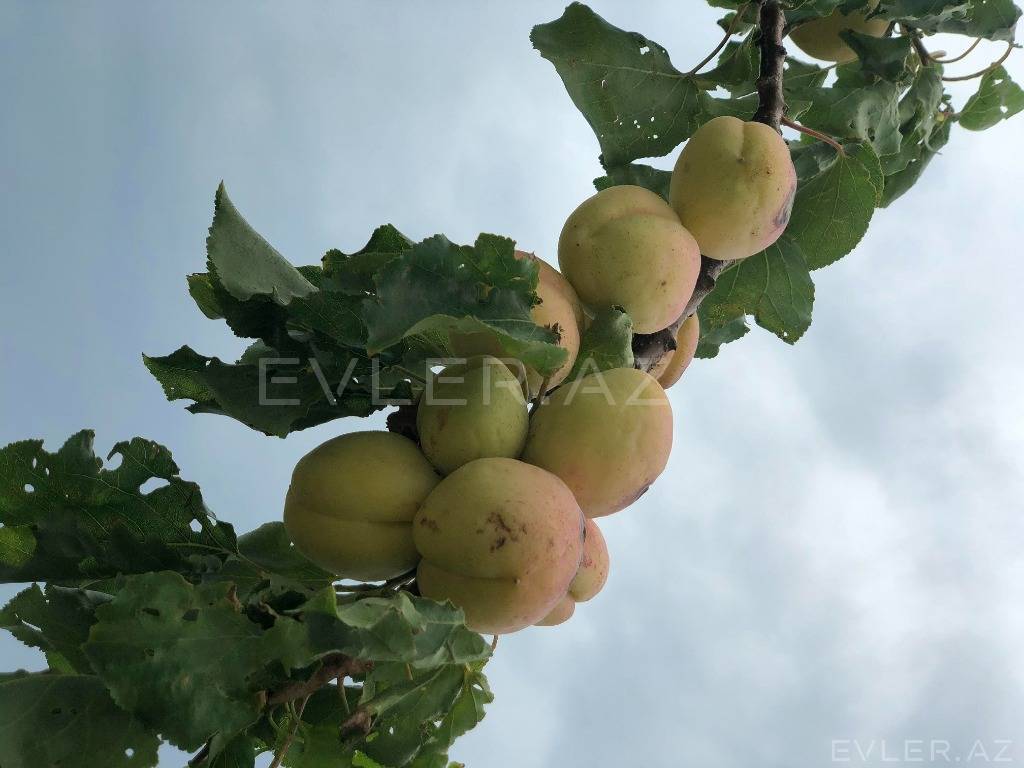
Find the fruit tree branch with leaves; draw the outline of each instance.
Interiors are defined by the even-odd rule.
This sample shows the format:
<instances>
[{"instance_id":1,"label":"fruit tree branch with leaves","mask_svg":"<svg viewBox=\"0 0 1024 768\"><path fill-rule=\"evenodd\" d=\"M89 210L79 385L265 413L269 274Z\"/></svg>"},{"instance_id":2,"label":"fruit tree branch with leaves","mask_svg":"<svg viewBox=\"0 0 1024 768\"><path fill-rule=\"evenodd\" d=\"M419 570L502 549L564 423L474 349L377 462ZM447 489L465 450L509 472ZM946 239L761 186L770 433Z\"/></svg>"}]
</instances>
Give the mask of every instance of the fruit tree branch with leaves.
<instances>
[{"instance_id":1,"label":"fruit tree branch with leaves","mask_svg":"<svg viewBox=\"0 0 1024 768\"><path fill-rule=\"evenodd\" d=\"M167 447L139 437L117 444L105 458L95 454L92 431L79 432L53 453L33 439L0 448L0 580L28 585L0 611L0 626L45 656L46 670L0 674L0 766L138 768L155 765L161 742L189 752L193 768L250 768L261 753L285 767L446 768L454 742L481 721L492 695L483 672L501 634L563 623L601 590L611 565L599 520L629 507L666 469L673 439L669 389L695 358L713 358L757 325L792 345L808 330L816 297L812 273L854 252L878 208L890 205L920 180L955 128L982 131L1024 110L1024 95L997 59L965 76L944 69L980 54L979 40L1002 42L1010 55L1020 12L1010 0L760 0L711 0L722 9L723 42L693 70L681 72L658 42L613 25L579 2L531 32L532 45L555 69L600 146L597 193L568 214L557 252L539 260L508 237L485 233L466 246L438 234L415 243L390 223L376 227L363 248L293 264L247 223L222 186L216 191L204 270L188 275L188 292L206 318L223 322L247 344L228 362L185 347L142 359L170 401L185 400L190 413L224 415L270 437L392 408L386 433L347 430L298 461L279 521L241 535L206 507L200 488L182 477ZM947 57L930 47L933 34L961 35L967 52ZM977 79L975 95L956 105L946 82ZM673 156L672 172L643 161Z\"/></svg>"}]
</instances>

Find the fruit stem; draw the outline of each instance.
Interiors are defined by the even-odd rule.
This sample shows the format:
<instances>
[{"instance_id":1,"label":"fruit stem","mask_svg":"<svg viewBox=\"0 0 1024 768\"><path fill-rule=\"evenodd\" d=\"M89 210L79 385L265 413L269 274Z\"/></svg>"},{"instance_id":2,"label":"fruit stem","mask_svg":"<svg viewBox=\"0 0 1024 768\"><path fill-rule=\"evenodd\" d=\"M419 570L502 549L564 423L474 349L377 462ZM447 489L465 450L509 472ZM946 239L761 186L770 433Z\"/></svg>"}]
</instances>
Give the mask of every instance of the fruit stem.
<instances>
[{"instance_id":1,"label":"fruit stem","mask_svg":"<svg viewBox=\"0 0 1024 768\"><path fill-rule=\"evenodd\" d=\"M785 117L781 120L783 125L799 132L817 139L831 146L842 156L846 155L844 147L832 137L813 129L802 125Z\"/></svg>"},{"instance_id":2,"label":"fruit stem","mask_svg":"<svg viewBox=\"0 0 1024 768\"><path fill-rule=\"evenodd\" d=\"M306 695L301 702L293 714L292 721L285 739L280 748L277 752L269 768L280 768L287 753L293 743L301 722L301 718L308 700L310 696Z\"/></svg>"},{"instance_id":3,"label":"fruit stem","mask_svg":"<svg viewBox=\"0 0 1024 768\"><path fill-rule=\"evenodd\" d=\"M1002 56L987 67L981 70L968 75L948 77L943 75L942 80L946 82L959 82L971 80L985 76L999 67L1008 59L1015 47L1015 43L1011 40L1008 44L1007 49Z\"/></svg>"},{"instance_id":4,"label":"fruit stem","mask_svg":"<svg viewBox=\"0 0 1024 768\"><path fill-rule=\"evenodd\" d=\"M967 57L976 49L983 39L979 37L975 39L973 43L961 54L957 56L949 58L941 58L934 54L930 55L931 61L941 64L946 64L959 62Z\"/></svg>"},{"instance_id":5,"label":"fruit stem","mask_svg":"<svg viewBox=\"0 0 1024 768\"><path fill-rule=\"evenodd\" d=\"M750 4L748 1L737 9L727 29L724 37L714 49L700 62L685 75L689 77L695 75L717 55L726 45L731 38L740 20Z\"/></svg>"},{"instance_id":6,"label":"fruit stem","mask_svg":"<svg viewBox=\"0 0 1024 768\"><path fill-rule=\"evenodd\" d=\"M785 27L785 14L779 0L761 0L759 17L760 39L759 44L761 55L759 77L757 83L759 106L753 117L754 121L764 123L779 131L786 106L783 88L784 67L786 56L786 50L782 44Z\"/></svg>"}]
</instances>

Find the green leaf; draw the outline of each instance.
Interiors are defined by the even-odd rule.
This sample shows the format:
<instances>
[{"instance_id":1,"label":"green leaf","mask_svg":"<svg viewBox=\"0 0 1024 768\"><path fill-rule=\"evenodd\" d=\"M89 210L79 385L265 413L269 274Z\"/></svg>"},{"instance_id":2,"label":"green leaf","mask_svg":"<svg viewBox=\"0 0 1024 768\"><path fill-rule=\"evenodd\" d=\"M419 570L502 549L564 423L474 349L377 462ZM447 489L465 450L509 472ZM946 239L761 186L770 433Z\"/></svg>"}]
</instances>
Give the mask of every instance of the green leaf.
<instances>
[{"instance_id":1,"label":"green leaf","mask_svg":"<svg viewBox=\"0 0 1024 768\"><path fill-rule=\"evenodd\" d=\"M253 768L255 764L255 758L258 752L257 744L253 738L243 734L233 739L218 749L212 759L202 764L203 768Z\"/></svg>"},{"instance_id":2,"label":"green leaf","mask_svg":"<svg viewBox=\"0 0 1024 768\"><path fill-rule=\"evenodd\" d=\"M702 305L698 310L701 320L701 334L695 355L700 358L713 358L717 356L722 345L740 339L750 331L744 316L739 316L715 326L711 325L710 321L705 320L705 311Z\"/></svg>"},{"instance_id":3,"label":"green leaf","mask_svg":"<svg viewBox=\"0 0 1024 768\"><path fill-rule=\"evenodd\" d=\"M449 356L460 353L452 340L452 334L488 333L500 347L494 354L520 359L543 375L554 372L564 363L566 352L555 343L556 334L535 325L529 315L536 298L538 267L532 260L515 258L512 240L492 235L480 235L474 246L458 246L439 235L423 241L387 263L375 276L376 297L364 301L364 317L368 330L368 353L376 354L409 339L435 356Z\"/></svg>"},{"instance_id":4,"label":"green leaf","mask_svg":"<svg viewBox=\"0 0 1024 768\"><path fill-rule=\"evenodd\" d=\"M600 144L603 164L609 168L641 158L665 155L686 139L706 120L712 99L700 88L696 79L682 74L672 65L668 53L662 46L635 32L626 32L611 25L583 4L574 2L567 7L561 18L533 28L530 40L542 56L554 65L574 103L594 130Z\"/></svg>"},{"instance_id":5,"label":"green leaf","mask_svg":"<svg viewBox=\"0 0 1024 768\"><path fill-rule=\"evenodd\" d=\"M334 248L323 257L323 269L330 289L356 296L362 296L375 290L374 276L378 270L397 256L413 247L413 242L392 225L388 224L377 228L363 248L353 254L346 254Z\"/></svg>"},{"instance_id":6,"label":"green leaf","mask_svg":"<svg viewBox=\"0 0 1024 768\"><path fill-rule=\"evenodd\" d=\"M671 177L671 172L658 169L642 164L631 164L623 166L617 166L607 169L607 175L594 180L594 186L599 191L618 185L633 185L643 187L659 195L668 202Z\"/></svg>"},{"instance_id":7,"label":"green leaf","mask_svg":"<svg viewBox=\"0 0 1024 768\"><path fill-rule=\"evenodd\" d=\"M834 158L831 164L810 178L800 180L791 219L785 234L798 245L805 256L810 269L818 269L833 263L854 249L866 232L876 206L880 199L884 182L878 158L868 144L848 145L846 155L839 155L826 145L822 151L833 154Z\"/></svg>"},{"instance_id":8,"label":"green leaf","mask_svg":"<svg viewBox=\"0 0 1024 768\"><path fill-rule=\"evenodd\" d=\"M617 308L609 308L600 311L593 319L583 334L577 359L566 381L572 381L582 376L605 370L634 367L634 356L632 348L633 331L632 320L628 314Z\"/></svg>"},{"instance_id":9,"label":"green leaf","mask_svg":"<svg viewBox=\"0 0 1024 768\"><path fill-rule=\"evenodd\" d=\"M757 323L792 345L800 338L810 325L814 294L814 288L803 253L797 244L785 235L777 243L760 253L736 263L721 275L715 287L702 304L701 319L709 331L729 323L746 315L753 315Z\"/></svg>"},{"instance_id":10,"label":"green leaf","mask_svg":"<svg viewBox=\"0 0 1024 768\"><path fill-rule=\"evenodd\" d=\"M207 242L208 266L213 277L233 298L245 302L255 296L267 296L280 305L287 305L293 298L306 296L315 291L315 287L251 227L232 204L222 182L215 196L215 211Z\"/></svg>"},{"instance_id":11,"label":"green leaf","mask_svg":"<svg viewBox=\"0 0 1024 768\"><path fill-rule=\"evenodd\" d=\"M81 648L88 638L90 628L95 621L95 608L111 600L110 596L100 593L48 585L44 591L37 585L33 585L12 599L0 612L0 626L25 644L39 649L49 656L55 653L74 671L88 674L92 670Z\"/></svg>"},{"instance_id":12,"label":"green leaf","mask_svg":"<svg viewBox=\"0 0 1024 768\"><path fill-rule=\"evenodd\" d=\"M811 102L812 106L803 114L801 121L806 125L839 140L869 142L879 156L899 152L901 142L899 110L900 89L891 83L879 80L873 84L853 81L837 82L833 87L815 87L801 88L793 94Z\"/></svg>"},{"instance_id":13,"label":"green leaf","mask_svg":"<svg viewBox=\"0 0 1024 768\"><path fill-rule=\"evenodd\" d=\"M7 680L0 685L0 754L4 768L148 768L156 765L159 739L135 718L117 708L100 680L92 676L37 674Z\"/></svg>"},{"instance_id":14,"label":"green leaf","mask_svg":"<svg viewBox=\"0 0 1024 768\"><path fill-rule=\"evenodd\" d=\"M143 356L145 365L161 385L168 400L192 400L189 410L194 413L211 413L229 416L265 434L283 437L290 433L346 416L367 416L387 406L389 396L401 397L403 393L382 389L376 399L370 390L353 382L356 373L369 373L365 359L356 356L327 358L324 363L312 356L302 357L264 347L245 364L231 364L200 355L188 347L183 347L170 355L162 357Z\"/></svg>"},{"instance_id":15,"label":"green leaf","mask_svg":"<svg viewBox=\"0 0 1024 768\"><path fill-rule=\"evenodd\" d=\"M903 170L886 176L884 189L880 207L886 207L908 190L914 185L927 166L947 142L949 138L952 121L946 119L931 134L927 142L919 145L919 149Z\"/></svg>"},{"instance_id":16,"label":"green leaf","mask_svg":"<svg viewBox=\"0 0 1024 768\"><path fill-rule=\"evenodd\" d=\"M880 37L858 33L851 30L840 31L840 36L858 56L860 66L864 72L897 84L906 80L909 73L908 60L912 53L910 39L904 36Z\"/></svg>"},{"instance_id":17,"label":"green leaf","mask_svg":"<svg viewBox=\"0 0 1024 768\"><path fill-rule=\"evenodd\" d=\"M978 92L969 99L959 115L959 124L969 130L978 131L988 129L1001 121L1009 118L1024 110L1024 90L1012 80L1004 67L999 67L982 77Z\"/></svg>"},{"instance_id":18,"label":"green leaf","mask_svg":"<svg viewBox=\"0 0 1024 768\"><path fill-rule=\"evenodd\" d=\"M139 438L116 444L107 458L120 457L120 466L107 470L93 451L93 433L85 430L71 437L57 453L46 452L40 440L19 441L0 449L0 520L8 534L5 560L0 563L0 581L71 581L164 569L193 571L196 557L225 556L235 550L235 536L231 526L213 520L196 485L181 479L170 452L159 444ZM142 486L151 480L163 481L162 485L144 493Z\"/></svg>"},{"instance_id":19,"label":"green leaf","mask_svg":"<svg viewBox=\"0 0 1024 768\"><path fill-rule=\"evenodd\" d=\"M1012 40L1020 11L1011 0L884 0L879 10L887 17L900 21L908 21L915 27L929 34L948 33L1006 41Z\"/></svg>"},{"instance_id":20,"label":"green leaf","mask_svg":"<svg viewBox=\"0 0 1024 768\"><path fill-rule=\"evenodd\" d=\"M369 597L338 606L337 611L305 614L302 623L312 655L336 652L371 661L392 661L412 664L415 668L429 668L444 664L469 663L489 658L490 648L481 636L465 628L463 612L450 604L441 604L402 592L390 597Z\"/></svg>"},{"instance_id":21,"label":"green leaf","mask_svg":"<svg viewBox=\"0 0 1024 768\"><path fill-rule=\"evenodd\" d=\"M258 692L263 688L265 669L272 661L292 658L292 648L283 644L281 633L266 633L240 613L231 584L207 584L194 587L176 573L160 572L131 577L112 602L100 607L84 651L117 703L181 749L195 751L216 733L228 740L258 719L263 704Z\"/></svg>"}]
</instances>

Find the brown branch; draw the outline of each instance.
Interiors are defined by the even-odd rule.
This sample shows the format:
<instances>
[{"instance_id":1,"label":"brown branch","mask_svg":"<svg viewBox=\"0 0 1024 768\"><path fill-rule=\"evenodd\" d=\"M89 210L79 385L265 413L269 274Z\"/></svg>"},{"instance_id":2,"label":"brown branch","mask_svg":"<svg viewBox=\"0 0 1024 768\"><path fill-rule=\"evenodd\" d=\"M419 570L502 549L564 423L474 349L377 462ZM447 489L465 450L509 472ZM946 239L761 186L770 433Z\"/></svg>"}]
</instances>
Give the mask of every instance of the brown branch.
<instances>
[{"instance_id":1,"label":"brown branch","mask_svg":"<svg viewBox=\"0 0 1024 768\"><path fill-rule=\"evenodd\" d=\"M635 367L648 372L654 368L665 354L669 354L676 349L676 335L683 322L690 316L695 313L702 302L714 288L719 277L735 261L717 260L702 256L701 267L694 291L683 313L678 320L664 330L651 334L638 334L633 336L633 347Z\"/></svg>"},{"instance_id":2,"label":"brown branch","mask_svg":"<svg viewBox=\"0 0 1024 768\"><path fill-rule=\"evenodd\" d=\"M267 700L267 704L272 706L307 697L335 679L364 673L372 667L372 663L353 658L339 653L333 653L323 658L321 667L307 680L291 683L269 694Z\"/></svg>"},{"instance_id":3,"label":"brown branch","mask_svg":"<svg viewBox=\"0 0 1024 768\"><path fill-rule=\"evenodd\" d=\"M933 61L932 55L927 49L915 28L904 24L902 27L903 32L908 36L912 45L920 60L923 67L927 67L931 65Z\"/></svg>"},{"instance_id":4,"label":"brown branch","mask_svg":"<svg viewBox=\"0 0 1024 768\"><path fill-rule=\"evenodd\" d=\"M757 87L759 106L752 119L780 131L786 107L783 86L786 51L782 43L786 27L785 14L779 0L760 0L759 18L761 62ZM700 272L694 291L682 315L669 327L653 334L635 335L633 339L634 365L644 371L651 371L664 356L676 349L675 337L682 323L697 310L701 303L713 289L719 277L734 262L711 259L702 255Z\"/></svg>"},{"instance_id":5,"label":"brown branch","mask_svg":"<svg viewBox=\"0 0 1024 768\"><path fill-rule=\"evenodd\" d=\"M779 0L761 0L759 17L760 37L759 45L761 56L759 76L757 83L759 106L753 118L754 121L763 123L779 130L786 106L783 89L784 67L786 56L786 51L782 44L785 28L785 14Z\"/></svg>"}]
</instances>

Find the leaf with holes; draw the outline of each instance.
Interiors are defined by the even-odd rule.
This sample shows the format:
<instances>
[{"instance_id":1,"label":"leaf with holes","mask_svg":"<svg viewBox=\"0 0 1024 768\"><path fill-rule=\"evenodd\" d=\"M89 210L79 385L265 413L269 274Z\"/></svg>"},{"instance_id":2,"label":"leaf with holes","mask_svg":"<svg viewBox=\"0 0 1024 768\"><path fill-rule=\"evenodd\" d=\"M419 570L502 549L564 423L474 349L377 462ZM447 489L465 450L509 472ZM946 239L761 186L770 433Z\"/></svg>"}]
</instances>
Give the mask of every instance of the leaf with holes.
<instances>
[{"instance_id":1,"label":"leaf with holes","mask_svg":"<svg viewBox=\"0 0 1024 768\"><path fill-rule=\"evenodd\" d=\"M1024 90L1012 80L1004 67L999 67L983 76L978 92L971 96L959 114L959 124L967 129L978 131L990 128L1002 121L1019 113L1024 109Z\"/></svg>"},{"instance_id":2,"label":"leaf with holes","mask_svg":"<svg viewBox=\"0 0 1024 768\"><path fill-rule=\"evenodd\" d=\"M227 740L257 720L264 703L259 693L268 683L266 668L274 659L292 658L294 650L282 642L283 633L266 632L241 613L231 584L219 583L193 586L176 573L158 572L131 577L113 601L97 609L97 621L83 650L119 705L180 748L195 751L216 733Z\"/></svg>"},{"instance_id":3,"label":"leaf with holes","mask_svg":"<svg viewBox=\"0 0 1024 768\"><path fill-rule=\"evenodd\" d=\"M103 684L97 677L85 675L30 674L0 682L0 756L4 768L148 768L157 764L158 737L137 719L116 706Z\"/></svg>"},{"instance_id":4,"label":"leaf with holes","mask_svg":"<svg viewBox=\"0 0 1024 768\"><path fill-rule=\"evenodd\" d=\"M0 548L6 559L0 562L0 581L72 581L164 569L192 571L204 557L226 557L236 547L232 526L213 520L196 485L181 479L170 452L160 444L139 438L116 444L107 458L120 457L120 465L115 469L103 468L103 462L93 451L94 433L85 430L71 437L56 453L46 452L40 440L19 441L0 449L0 523L18 538L18 547Z\"/></svg>"},{"instance_id":5,"label":"leaf with holes","mask_svg":"<svg viewBox=\"0 0 1024 768\"><path fill-rule=\"evenodd\" d=\"M574 103L594 130L600 144L603 166L614 167L640 158L666 155L687 138L708 118L713 100L700 86L694 77L685 75L674 67L666 50L660 45L639 34L616 28L584 5L574 2L567 7L562 18L534 27L530 38L539 53L554 65Z\"/></svg>"}]
</instances>

